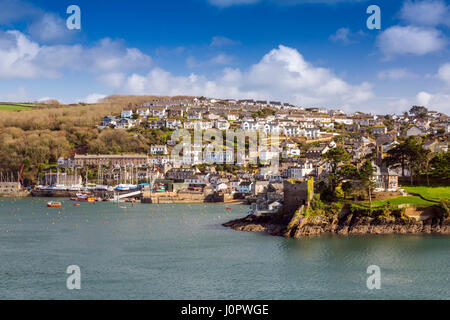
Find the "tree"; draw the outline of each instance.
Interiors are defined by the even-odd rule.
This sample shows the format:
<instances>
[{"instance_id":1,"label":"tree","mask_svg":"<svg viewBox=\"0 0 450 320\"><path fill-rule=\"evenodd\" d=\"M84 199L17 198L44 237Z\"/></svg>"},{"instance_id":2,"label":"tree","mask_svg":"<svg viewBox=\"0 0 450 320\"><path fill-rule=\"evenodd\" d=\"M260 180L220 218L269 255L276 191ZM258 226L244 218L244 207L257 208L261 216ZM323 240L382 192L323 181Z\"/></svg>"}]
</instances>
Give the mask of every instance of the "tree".
<instances>
[{"instance_id":1,"label":"tree","mask_svg":"<svg viewBox=\"0 0 450 320\"><path fill-rule=\"evenodd\" d=\"M430 163L431 163L431 167L433 168L432 173L433 177L436 177L443 181L447 181L450 180L450 151L447 151L449 152L436 154L432 159Z\"/></svg>"},{"instance_id":2,"label":"tree","mask_svg":"<svg viewBox=\"0 0 450 320\"><path fill-rule=\"evenodd\" d=\"M403 142L397 145L388 151L388 156L385 160L388 167L395 167L400 166L402 169L402 177L406 176L405 175L405 168L408 167L410 172L411 185L413 183L413 179L414 173L416 173L420 170L423 163L421 155L426 151L421 145L413 136Z\"/></svg>"},{"instance_id":3,"label":"tree","mask_svg":"<svg viewBox=\"0 0 450 320\"><path fill-rule=\"evenodd\" d=\"M343 147L337 147L330 150L324 154L323 159L328 160L330 164L332 169L332 173L337 173L338 166L343 163L347 163L350 159L350 156Z\"/></svg>"},{"instance_id":4,"label":"tree","mask_svg":"<svg viewBox=\"0 0 450 320\"><path fill-rule=\"evenodd\" d=\"M428 109L422 106L413 106L409 111L410 114L415 116L422 117L422 118L427 115L428 111Z\"/></svg>"},{"instance_id":5,"label":"tree","mask_svg":"<svg viewBox=\"0 0 450 320\"><path fill-rule=\"evenodd\" d=\"M434 156L432 152L430 150L424 149L420 154L418 161L421 165L421 168L423 168L426 175L427 182L427 186L430 186L429 178L431 167L431 162Z\"/></svg>"},{"instance_id":6,"label":"tree","mask_svg":"<svg viewBox=\"0 0 450 320\"><path fill-rule=\"evenodd\" d=\"M340 176L338 172L338 167L343 164L347 164L350 159L350 156L343 147L337 147L330 150L324 154L323 158L329 162L331 167L331 171L328 177L330 183L331 190L334 194L337 186L340 180Z\"/></svg>"},{"instance_id":7,"label":"tree","mask_svg":"<svg viewBox=\"0 0 450 320\"><path fill-rule=\"evenodd\" d=\"M370 206L371 208L372 206L372 199L371 195L372 191L376 186L374 180L373 182L374 172L374 168L369 160L367 160L360 169L359 172L359 177L363 188L367 189L369 198Z\"/></svg>"},{"instance_id":8,"label":"tree","mask_svg":"<svg viewBox=\"0 0 450 320\"><path fill-rule=\"evenodd\" d=\"M346 198L352 194L355 190L355 187L353 182L351 181L346 181L342 183L342 190L344 194L345 199Z\"/></svg>"},{"instance_id":9,"label":"tree","mask_svg":"<svg viewBox=\"0 0 450 320\"><path fill-rule=\"evenodd\" d=\"M357 167L351 164L346 164L339 168L338 173L339 177L343 180L344 180L348 179L353 180L358 178L358 171Z\"/></svg>"}]
</instances>

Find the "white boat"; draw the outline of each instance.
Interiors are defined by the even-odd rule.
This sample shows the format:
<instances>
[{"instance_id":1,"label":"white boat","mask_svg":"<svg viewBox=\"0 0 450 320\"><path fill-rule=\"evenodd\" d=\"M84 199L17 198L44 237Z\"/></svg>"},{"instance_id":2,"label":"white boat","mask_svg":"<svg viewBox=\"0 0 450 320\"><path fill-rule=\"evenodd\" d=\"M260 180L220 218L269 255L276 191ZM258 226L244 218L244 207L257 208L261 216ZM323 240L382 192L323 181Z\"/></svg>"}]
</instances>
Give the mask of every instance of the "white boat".
<instances>
[{"instance_id":1,"label":"white boat","mask_svg":"<svg viewBox=\"0 0 450 320\"><path fill-rule=\"evenodd\" d=\"M125 184L119 184L115 189L119 191L126 191L133 190L138 188L137 185Z\"/></svg>"},{"instance_id":2,"label":"white boat","mask_svg":"<svg viewBox=\"0 0 450 320\"><path fill-rule=\"evenodd\" d=\"M68 190L71 191L80 191L84 188L83 187L82 185L72 185L68 187Z\"/></svg>"}]
</instances>

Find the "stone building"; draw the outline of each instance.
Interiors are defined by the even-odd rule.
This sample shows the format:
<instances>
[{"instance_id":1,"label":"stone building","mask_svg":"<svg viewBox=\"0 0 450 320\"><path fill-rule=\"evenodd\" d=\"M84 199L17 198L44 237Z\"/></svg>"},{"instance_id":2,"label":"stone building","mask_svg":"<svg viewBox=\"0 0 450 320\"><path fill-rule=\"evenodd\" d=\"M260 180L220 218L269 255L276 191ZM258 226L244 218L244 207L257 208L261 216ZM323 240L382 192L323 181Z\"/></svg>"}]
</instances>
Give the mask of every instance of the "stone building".
<instances>
[{"instance_id":1,"label":"stone building","mask_svg":"<svg viewBox=\"0 0 450 320\"><path fill-rule=\"evenodd\" d=\"M18 182L0 182L0 194L11 194L16 193L21 191L21 184Z\"/></svg>"},{"instance_id":2,"label":"stone building","mask_svg":"<svg viewBox=\"0 0 450 320\"><path fill-rule=\"evenodd\" d=\"M306 205L312 198L313 194L313 190L308 193L308 184L314 185L312 178L309 183L307 180L292 180L284 180L284 191L283 214L290 215L294 214L297 209L303 205Z\"/></svg>"}]
</instances>

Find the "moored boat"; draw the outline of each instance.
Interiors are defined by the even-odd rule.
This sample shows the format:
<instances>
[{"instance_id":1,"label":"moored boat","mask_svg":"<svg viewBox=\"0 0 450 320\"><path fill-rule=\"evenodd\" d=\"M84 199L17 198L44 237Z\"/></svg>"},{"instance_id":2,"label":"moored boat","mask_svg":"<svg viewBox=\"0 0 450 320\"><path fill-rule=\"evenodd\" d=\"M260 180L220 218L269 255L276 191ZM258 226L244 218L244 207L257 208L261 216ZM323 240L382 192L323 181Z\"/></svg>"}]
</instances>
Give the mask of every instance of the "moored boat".
<instances>
[{"instance_id":1,"label":"moored boat","mask_svg":"<svg viewBox=\"0 0 450 320\"><path fill-rule=\"evenodd\" d=\"M62 206L61 202L51 201L47 203L47 207L56 208L56 207L60 207Z\"/></svg>"},{"instance_id":2,"label":"moored boat","mask_svg":"<svg viewBox=\"0 0 450 320\"><path fill-rule=\"evenodd\" d=\"M92 202L95 202L96 200L96 198L89 194L85 193L77 193L75 198L70 199L73 201Z\"/></svg>"}]
</instances>

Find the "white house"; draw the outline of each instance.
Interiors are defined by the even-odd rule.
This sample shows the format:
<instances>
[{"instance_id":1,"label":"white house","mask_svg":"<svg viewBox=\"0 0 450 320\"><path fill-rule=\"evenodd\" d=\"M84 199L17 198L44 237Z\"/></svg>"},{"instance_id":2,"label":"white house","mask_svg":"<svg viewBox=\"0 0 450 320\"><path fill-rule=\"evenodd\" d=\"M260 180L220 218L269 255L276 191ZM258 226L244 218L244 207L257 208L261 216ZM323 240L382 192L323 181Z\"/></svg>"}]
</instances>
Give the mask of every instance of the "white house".
<instances>
[{"instance_id":1,"label":"white house","mask_svg":"<svg viewBox=\"0 0 450 320\"><path fill-rule=\"evenodd\" d=\"M137 114L141 117L145 118L149 116L150 114L150 110L147 108L138 108L136 111Z\"/></svg>"},{"instance_id":2,"label":"white house","mask_svg":"<svg viewBox=\"0 0 450 320\"><path fill-rule=\"evenodd\" d=\"M180 120L174 119L169 119L167 120L166 121L166 127L172 130L175 130L181 128L182 124Z\"/></svg>"},{"instance_id":3,"label":"white house","mask_svg":"<svg viewBox=\"0 0 450 320\"><path fill-rule=\"evenodd\" d=\"M124 119L130 119L132 117L133 113L133 111L131 110L123 110L121 113L121 118Z\"/></svg>"},{"instance_id":4,"label":"white house","mask_svg":"<svg viewBox=\"0 0 450 320\"><path fill-rule=\"evenodd\" d=\"M185 179L184 178L184 182L189 184L192 185L206 185L205 181L198 176L192 176L192 177Z\"/></svg>"},{"instance_id":5,"label":"white house","mask_svg":"<svg viewBox=\"0 0 450 320\"><path fill-rule=\"evenodd\" d=\"M252 189L253 183L249 181L244 181L240 183L238 188L238 192L244 194L250 194Z\"/></svg>"},{"instance_id":6,"label":"white house","mask_svg":"<svg viewBox=\"0 0 450 320\"><path fill-rule=\"evenodd\" d=\"M232 151L226 152L228 151L223 151L219 152L206 152L204 156L204 161L207 163L214 163L221 164L228 163L232 163L234 158L233 153Z\"/></svg>"},{"instance_id":7,"label":"white house","mask_svg":"<svg viewBox=\"0 0 450 320\"><path fill-rule=\"evenodd\" d=\"M166 145L152 145L150 148L150 153L153 154L161 154L159 155L165 154L163 155L168 154L168 150Z\"/></svg>"},{"instance_id":8,"label":"white house","mask_svg":"<svg viewBox=\"0 0 450 320\"><path fill-rule=\"evenodd\" d=\"M161 119L166 117L167 112L167 108L165 107L153 107L152 109L152 113L153 117L156 117Z\"/></svg>"},{"instance_id":9,"label":"white house","mask_svg":"<svg viewBox=\"0 0 450 320\"><path fill-rule=\"evenodd\" d=\"M132 127L133 127L133 123L130 119L126 118L124 118L120 120L116 123L116 129L128 129Z\"/></svg>"},{"instance_id":10,"label":"white house","mask_svg":"<svg viewBox=\"0 0 450 320\"><path fill-rule=\"evenodd\" d=\"M299 164L299 166L293 167L289 167L287 170L287 174L286 174L288 179L300 179L314 172L314 167L312 163L312 162L307 161Z\"/></svg>"},{"instance_id":11,"label":"white house","mask_svg":"<svg viewBox=\"0 0 450 320\"><path fill-rule=\"evenodd\" d=\"M190 120L201 120L202 118L202 113L200 112L196 112L192 111L187 114L187 119Z\"/></svg>"},{"instance_id":12,"label":"white house","mask_svg":"<svg viewBox=\"0 0 450 320\"><path fill-rule=\"evenodd\" d=\"M117 122L117 121L121 120L114 116L105 116L103 119L102 125L105 127L110 125L112 126L116 126Z\"/></svg>"},{"instance_id":13,"label":"white house","mask_svg":"<svg viewBox=\"0 0 450 320\"><path fill-rule=\"evenodd\" d=\"M228 185L225 183L221 183L216 186L216 191L221 191L226 190L228 189Z\"/></svg>"}]
</instances>

